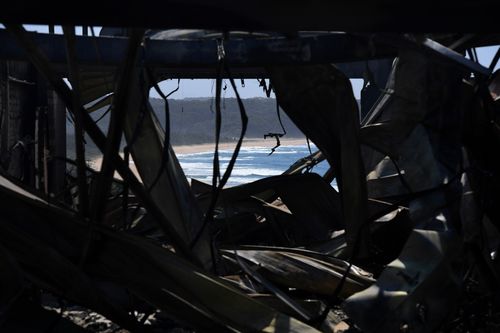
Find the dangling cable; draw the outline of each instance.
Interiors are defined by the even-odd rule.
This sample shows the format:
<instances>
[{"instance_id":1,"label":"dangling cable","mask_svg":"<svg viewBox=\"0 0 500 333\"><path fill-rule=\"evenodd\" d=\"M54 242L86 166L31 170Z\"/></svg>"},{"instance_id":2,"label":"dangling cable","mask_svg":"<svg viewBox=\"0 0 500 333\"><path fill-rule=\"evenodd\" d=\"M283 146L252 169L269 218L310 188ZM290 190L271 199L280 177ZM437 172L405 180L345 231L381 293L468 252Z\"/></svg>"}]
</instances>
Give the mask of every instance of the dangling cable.
<instances>
[{"instance_id":1,"label":"dangling cable","mask_svg":"<svg viewBox=\"0 0 500 333\"><path fill-rule=\"evenodd\" d=\"M284 136L287 133L281 119L279 105L277 97L276 99L276 111L279 123L281 127L282 131L282 133L269 133L264 135L264 139L266 139L269 137L274 137L276 140L276 145L272 148L270 153L267 155L269 156L273 154L277 148L281 145L280 140L280 138Z\"/></svg>"},{"instance_id":2,"label":"dangling cable","mask_svg":"<svg viewBox=\"0 0 500 333\"><path fill-rule=\"evenodd\" d=\"M192 249L201 236L206 226L213 218L213 211L214 211L217 198L218 187L221 182L219 155L219 144L221 128L221 101L222 79L223 62L225 57L225 51L221 45L221 41L217 39L217 49L218 61L216 71L215 90L215 146L213 160L212 183L212 197L208 208L206 212L202 226L193 239L190 245Z\"/></svg>"},{"instance_id":3,"label":"dangling cable","mask_svg":"<svg viewBox=\"0 0 500 333\"><path fill-rule=\"evenodd\" d=\"M248 123L248 117L243 103L239 94L234 80L229 69L228 65L224 61L224 66L225 70L229 77L231 85L235 93L239 107L240 115L240 119L242 123L242 126L239 139L236 146L230 161L221 180L221 184L223 187L229 178L235 163L243 142L244 136L246 132Z\"/></svg>"},{"instance_id":4,"label":"dangling cable","mask_svg":"<svg viewBox=\"0 0 500 333\"><path fill-rule=\"evenodd\" d=\"M257 79L257 80L259 83L259 87L262 87L263 89L263 90L268 98L270 97L272 91L272 87L271 82L268 87L265 80L266 79Z\"/></svg>"},{"instance_id":5,"label":"dangling cable","mask_svg":"<svg viewBox=\"0 0 500 333\"><path fill-rule=\"evenodd\" d=\"M214 155L214 166L212 186L212 193L213 193L209 207L207 210L203 224L198 232L191 242L190 247L193 248L199 239L208 223L213 219L213 213L220 193L230 176L240 150L247 129L248 119L244 105L239 94L234 80L231 74L229 67L225 61L225 52L222 40L217 40L218 59L216 89L216 143ZM221 124L221 120L220 103L222 80L221 76L223 68L228 76L232 87L236 96L239 108L241 121L242 125L239 139L234 150L230 160L222 177L220 177L219 160L219 154L218 154L220 134Z\"/></svg>"},{"instance_id":6,"label":"dangling cable","mask_svg":"<svg viewBox=\"0 0 500 333\"><path fill-rule=\"evenodd\" d=\"M222 107L225 111L226 107L226 100L227 88L227 84L224 79L224 86L222 90L223 90L222 105Z\"/></svg>"},{"instance_id":7,"label":"dangling cable","mask_svg":"<svg viewBox=\"0 0 500 333\"><path fill-rule=\"evenodd\" d=\"M215 148L213 162L212 192L213 197L216 193L216 189L220 183L221 178L220 171L219 150L219 146L221 131L221 105L222 83L222 73L223 65L222 63L225 56L223 48L219 45L220 41L218 41L217 49L218 53L218 64L216 72L216 78L215 85L216 89L215 104L216 121L215 134Z\"/></svg>"}]
</instances>

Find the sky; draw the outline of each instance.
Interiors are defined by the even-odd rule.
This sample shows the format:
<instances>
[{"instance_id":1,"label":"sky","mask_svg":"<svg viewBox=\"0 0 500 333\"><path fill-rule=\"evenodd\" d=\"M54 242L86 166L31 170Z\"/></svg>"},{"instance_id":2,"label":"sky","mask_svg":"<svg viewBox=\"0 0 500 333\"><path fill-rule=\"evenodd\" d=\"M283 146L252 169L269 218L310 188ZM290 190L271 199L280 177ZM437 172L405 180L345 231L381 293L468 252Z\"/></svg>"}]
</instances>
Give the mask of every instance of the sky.
<instances>
[{"instance_id":1,"label":"sky","mask_svg":"<svg viewBox=\"0 0 500 333\"><path fill-rule=\"evenodd\" d=\"M174 99L195 98L204 97L211 97L215 95L214 80L198 79L194 80L188 79L183 79L180 83L180 89L169 98ZM265 94L257 81L248 79L244 81L245 85L243 88L239 80L236 80L236 85L239 93L242 98L260 97L265 97ZM476 49L479 61L483 65L488 67L497 50L497 47L484 47ZM160 83L159 86L165 94L173 90L177 87L177 80L168 80ZM351 79L351 83L353 87L354 96L359 99L361 90L363 83L363 79ZM48 32L48 26L25 25L26 30L36 31L44 33ZM227 90L223 91L223 96L228 97L235 97L234 93L231 88L229 82L227 82ZM55 26L55 33L61 34L62 30L60 26ZM76 27L76 35L82 34L82 27ZM150 95L152 97L161 97L152 89ZM101 28L96 26L95 33L98 34ZM496 69L500 68L500 64L497 64Z\"/></svg>"}]
</instances>

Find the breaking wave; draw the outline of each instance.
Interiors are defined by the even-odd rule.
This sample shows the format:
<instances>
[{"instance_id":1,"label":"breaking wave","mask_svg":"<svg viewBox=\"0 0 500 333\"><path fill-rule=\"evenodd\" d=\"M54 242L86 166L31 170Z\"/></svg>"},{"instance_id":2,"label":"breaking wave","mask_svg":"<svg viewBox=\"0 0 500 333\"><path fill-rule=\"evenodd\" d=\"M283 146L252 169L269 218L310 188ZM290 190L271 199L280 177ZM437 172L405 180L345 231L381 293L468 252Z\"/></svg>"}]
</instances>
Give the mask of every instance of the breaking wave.
<instances>
[{"instance_id":1,"label":"breaking wave","mask_svg":"<svg viewBox=\"0 0 500 333\"><path fill-rule=\"evenodd\" d=\"M234 186L255 181L267 177L281 174L292 164L302 157L309 155L309 151L306 145L296 145L292 146L279 146L274 153L270 155L270 148L257 146L251 147L243 147L240 152L237 161L226 186ZM212 179L213 152L199 152L190 154L179 154L178 158L186 176L210 184ZM232 155L233 150L223 150L219 151L220 166L222 175ZM326 173L327 163L322 163L315 167L314 171L320 174ZM337 186L333 182L332 186ZM313 145L311 148L316 149Z\"/></svg>"}]
</instances>

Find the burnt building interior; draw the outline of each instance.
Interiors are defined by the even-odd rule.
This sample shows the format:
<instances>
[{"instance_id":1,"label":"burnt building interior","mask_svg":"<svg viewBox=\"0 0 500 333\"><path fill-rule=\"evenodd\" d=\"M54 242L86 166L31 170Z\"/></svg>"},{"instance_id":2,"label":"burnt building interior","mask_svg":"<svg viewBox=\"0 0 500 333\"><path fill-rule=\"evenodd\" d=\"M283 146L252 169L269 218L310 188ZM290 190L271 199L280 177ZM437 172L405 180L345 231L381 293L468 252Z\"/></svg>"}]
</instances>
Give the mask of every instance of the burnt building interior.
<instances>
[{"instance_id":1,"label":"burnt building interior","mask_svg":"<svg viewBox=\"0 0 500 333\"><path fill-rule=\"evenodd\" d=\"M159 5L146 0L129 6L114 1L96 6L77 4L72 8L47 4L13 3L0 13L0 205L0 332L226 332L498 332L500 328L499 286L500 266L498 257L500 217L495 211L500 197L500 100L500 78L494 70L500 57L500 48L489 65L478 63L475 48L500 45L500 35L493 32L498 6L485 1L412 4L409 8L393 1L357 4L313 2L309 5L280 1L270 4L229 2L167 1ZM225 187L237 159L249 120L243 99L239 98L237 80L258 79L275 93L278 105L319 150L297 161L282 174L233 187ZM187 180L170 142L168 94L157 85L162 80L190 78L215 78L215 145L212 184ZM222 80L227 80L238 101L241 131L227 168L222 171L218 153L221 117ZM90 140L103 154L102 164L97 170L87 167L85 146ZM153 112L147 96L152 88L164 99L164 127ZM91 113L105 107L110 118L106 132L97 126ZM360 106L355 99L349 78L364 78ZM76 158L67 157L66 131L74 131ZM48 24L50 33L27 32L23 24ZM310 167L324 161L330 166L325 174L316 174ZM63 34L53 33L53 25L62 25ZM83 34L75 34L75 26L83 26ZM130 171L130 160L136 165L138 173ZM103 26L97 35L92 26ZM330 185L335 178L338 190ZM74 126L66 127L68 117Z\"/></svg>"}]
</instances>

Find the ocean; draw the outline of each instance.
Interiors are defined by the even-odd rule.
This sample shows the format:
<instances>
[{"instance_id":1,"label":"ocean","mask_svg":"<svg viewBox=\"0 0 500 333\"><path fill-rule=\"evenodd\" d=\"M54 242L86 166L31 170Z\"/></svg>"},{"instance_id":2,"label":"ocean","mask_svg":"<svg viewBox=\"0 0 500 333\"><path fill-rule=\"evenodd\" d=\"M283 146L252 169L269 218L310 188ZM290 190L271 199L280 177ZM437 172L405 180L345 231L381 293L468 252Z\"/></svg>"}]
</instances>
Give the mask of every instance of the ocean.
<instances>
[{"instance_id":1,"label":"ocean","mask_svg":"<svg viewBox=\"0 0 500 333\"><path fill-rule=\"evenodd\" d=\"M251 182L267 177L281 174L291 165L299 159L309 155L309 151L307 145L279 146L274 153L270 155L271 149L268 147L255 146L251 147L242 147L230 177L226 185L228 187ZM211 185L212 179L213 155L213 151L202 152L187 154L178 154L177 156L182 167L185 173L188 178L193 178ZM221 165L221 176L227 166L232 154L233 150L219 150L219 158ZM322 175L327 171L328 165L326 161L315 166L312 171ZM316 147L311 145L312 152L316 152ZM335 180L331 185L336 187Z\"/></svg>"}]
</instances>

